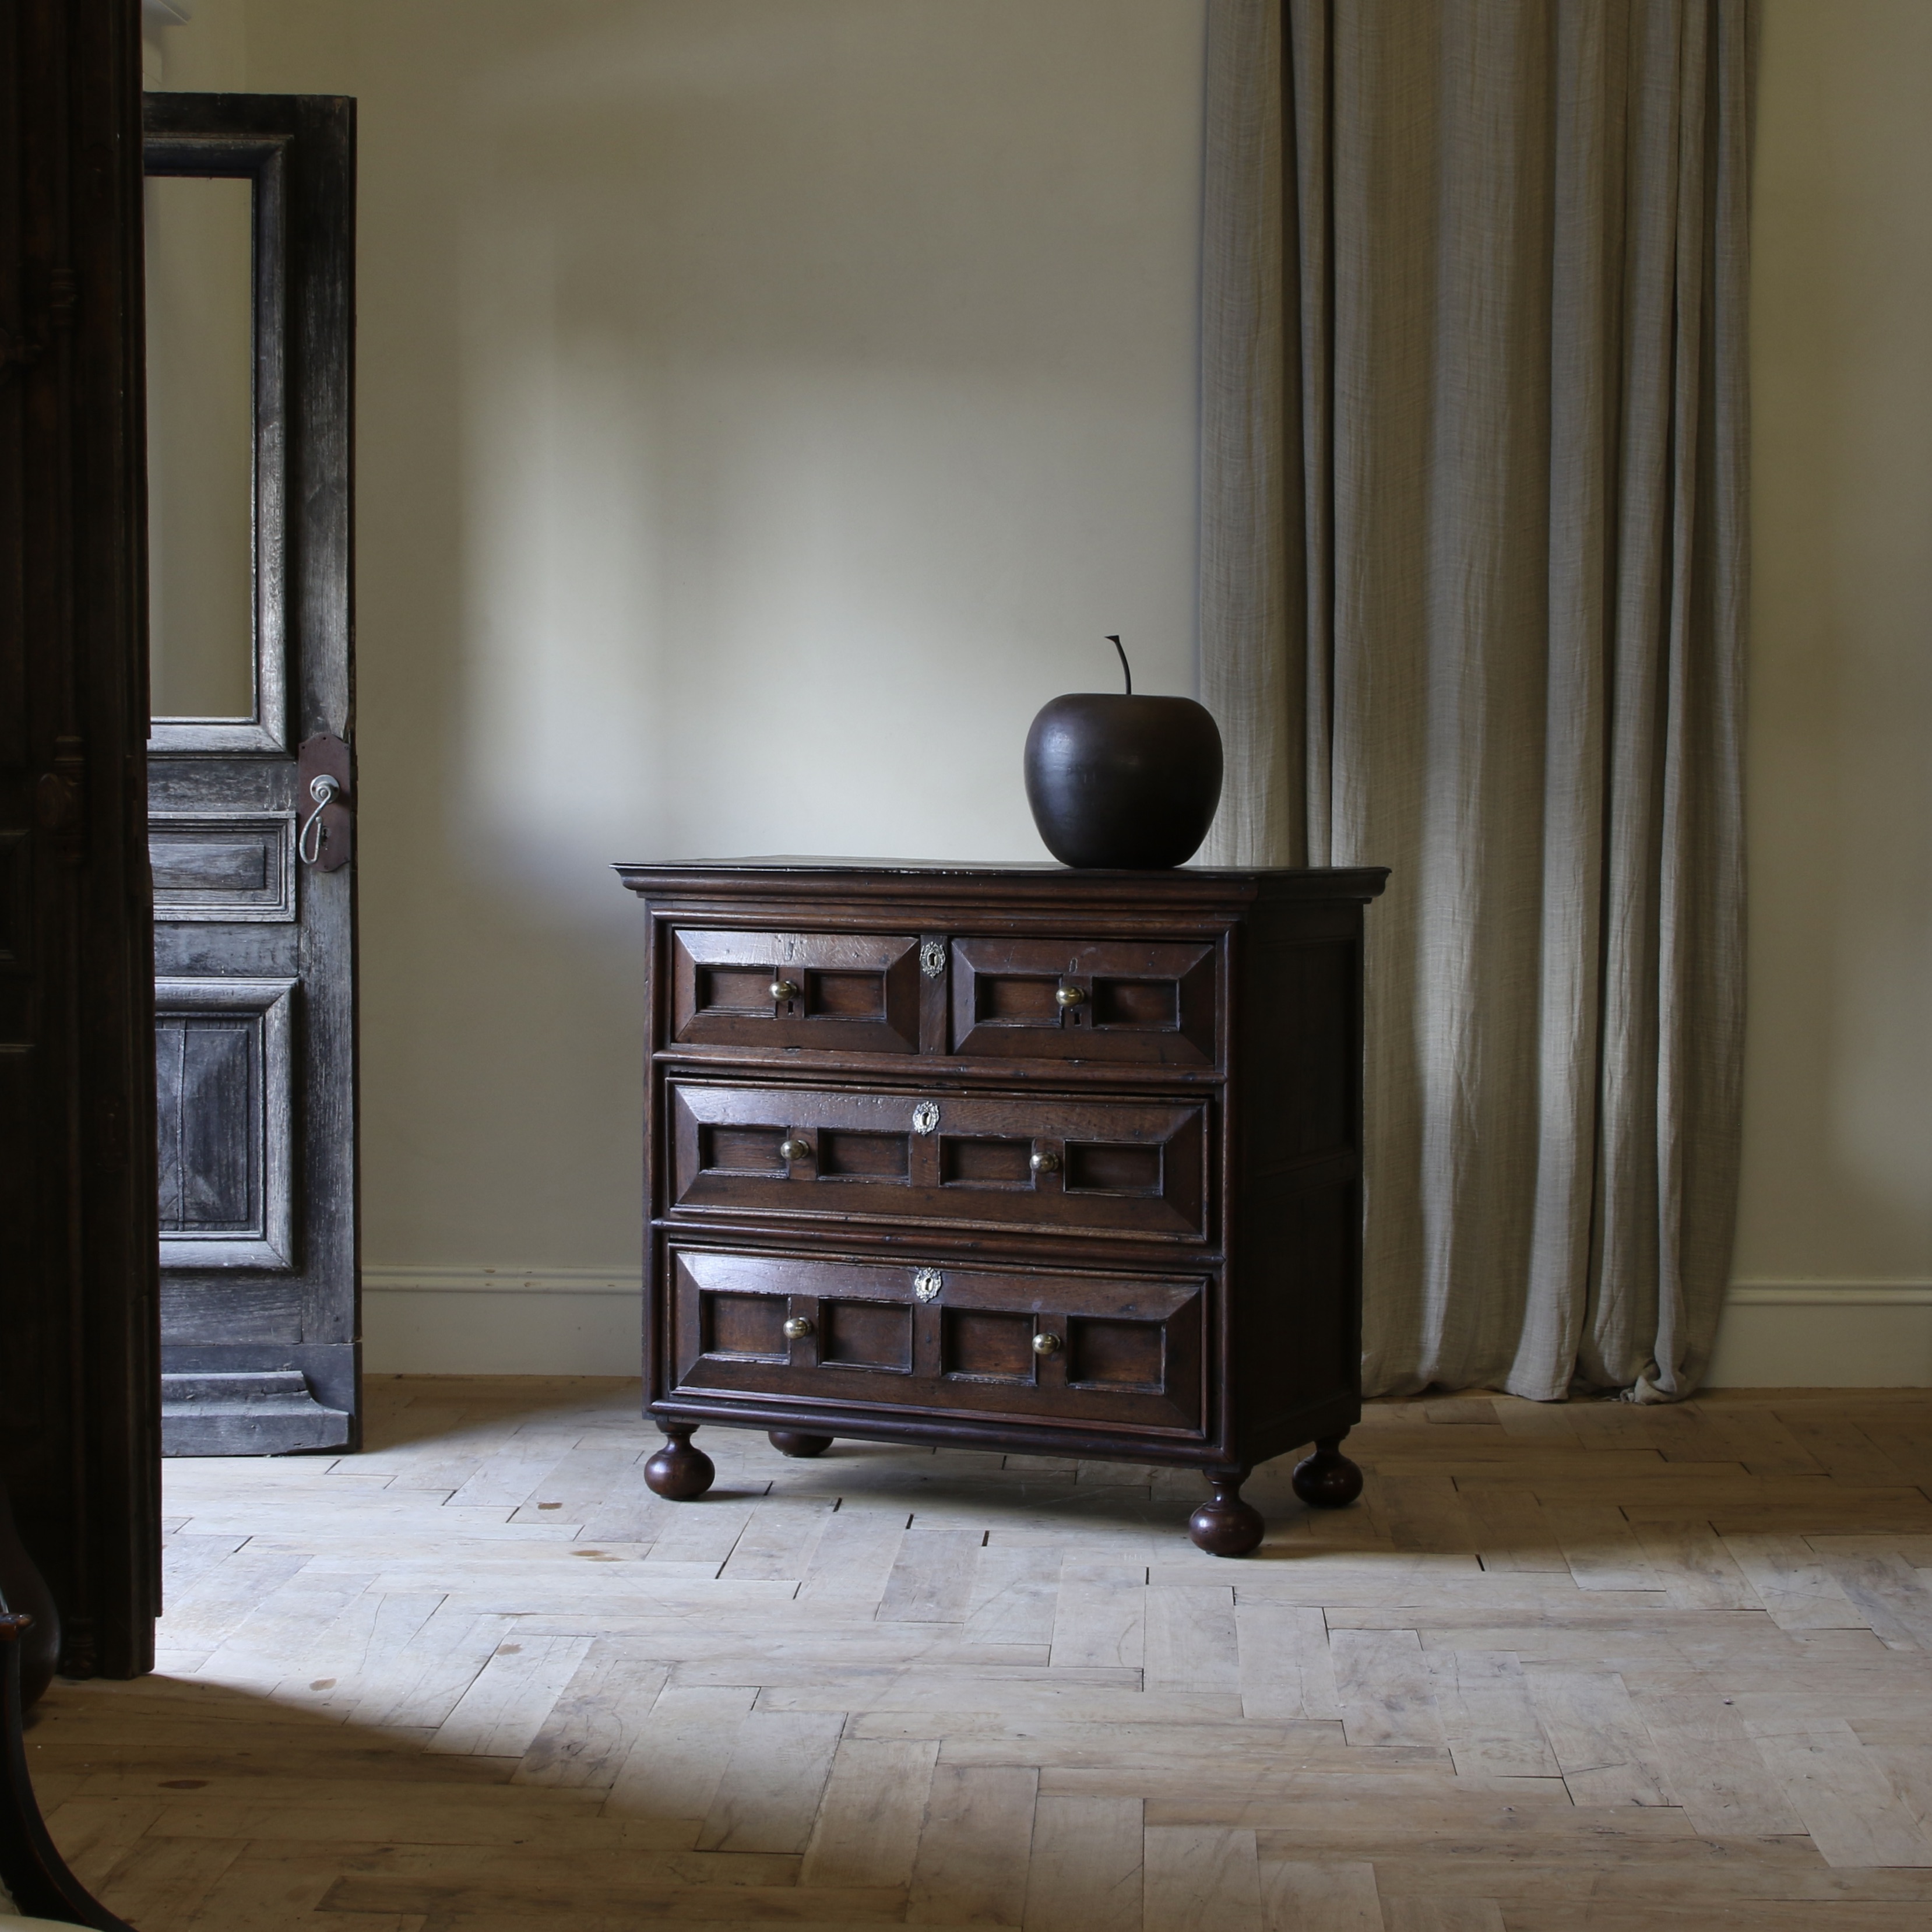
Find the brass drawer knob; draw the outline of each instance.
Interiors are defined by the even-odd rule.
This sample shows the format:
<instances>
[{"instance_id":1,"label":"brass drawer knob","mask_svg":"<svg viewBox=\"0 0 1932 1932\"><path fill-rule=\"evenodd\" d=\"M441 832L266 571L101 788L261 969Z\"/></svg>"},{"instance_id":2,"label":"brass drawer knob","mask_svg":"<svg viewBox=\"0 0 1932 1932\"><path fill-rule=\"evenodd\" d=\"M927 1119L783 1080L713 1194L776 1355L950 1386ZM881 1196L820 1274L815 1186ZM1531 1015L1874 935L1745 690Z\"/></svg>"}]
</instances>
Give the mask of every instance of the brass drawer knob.
<instances>
[{"instance_id":1,"label":"brass drawer knob","mask_svg":"<svg viewBox=\"0 0 1932 1932\"><path fill-rule=\"evenodd\" d=\"M783 1325L783 1332L788 1339L796 1341L809 1336L814 1332L814 1324L810 1318L802 1316L794 1316L787 1319Z\"/></svg>"},{"instance_id":2,"label":"brass drawer knob","mask_svg":"<svg viewBox=\"0 0 1932 1932\"><path fill-rule=\"evenodd\" d=\"M1085 990L1078 986L1061 985L1056 988L1055 998L1058 1003L1062 1008L1070 1009L1082 1004L1088 998Z\"/></svg>"},{"instance_id":3,"label":"brass drawer knob","mask_svg":"<svg viewBox=\"0 0 1932 1932\"><path fill-rule=\"evenodd\" d=\"M779 1142L778 1151L782 1157L789 1162L797 1162L808 1159L813 1153L812 1144L805 1140L788 1137Z\"/></svg>"},{"instance_id":4,"label":"brass drawer knob","mask_svg":"<svg viewBox=\"0 0 1932 1932\"><path fill-rule=\"evenodd\" d=\"M1035 1354L1042 1357L1049 1357L1058 1352L1063 1346L1060 1338L1052 1334L1045 1331L1036 1333L1033 1337L1032 1346Z\"/></svg>"},{"instance_id":5,"label":"brass drawer knob","mask_svg":"<svg viewBox=\"0 0 1932 1932\"><path fill-rule=\"evenodd\" d=\"M1040 1150L1032 1154L1030 1162L1031 1170L1036 1174L1051 1174L1060 1169L1061 1160L1059 1154L1050 1150Z\"/></svg>"},{"instance_id":6,"label":"brass drawer knob","mask_svg":"<svg viewBox=\"0 0 1932 1932\"><path fill-rule=\"evenodd\" d=\"M796 997L800 989L796 983L784 978L774 978L769 988L770 995L775 1001L782 1001Z\"/></svg>"}]
</instances>

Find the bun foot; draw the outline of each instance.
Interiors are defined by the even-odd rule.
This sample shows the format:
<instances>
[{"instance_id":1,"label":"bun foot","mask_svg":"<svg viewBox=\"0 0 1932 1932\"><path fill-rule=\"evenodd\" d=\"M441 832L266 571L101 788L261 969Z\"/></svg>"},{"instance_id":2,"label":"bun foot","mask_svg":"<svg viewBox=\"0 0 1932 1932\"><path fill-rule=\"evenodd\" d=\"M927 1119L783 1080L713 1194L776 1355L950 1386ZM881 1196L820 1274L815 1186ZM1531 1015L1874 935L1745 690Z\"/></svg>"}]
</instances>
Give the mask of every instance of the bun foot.
<instances>
[{"instance_id":1,"label":"bun foot","mask_svg":"<svg viewBox=\"0 0 1932 1932\"><path fill-rule=\"evenodd\" d=\"M772 1446L788 1457L799 1459L815 1458L824 1454L832 1444L832 1437L784 1430L769 1431L769 1439Z\"/></svg>"},{"instance_id":2,"label":"bun foot","mask_svg":"<svg viewBox=\"0 0 1932 1932\"><path fill-rule=\"evenodd\" d=\"M669 1500L685 1501L699 1498L710 1489L715 1478L715 1466L707 1455L692 1446L690 1439L696 1426L666 1425L667 1443L645 1464L644 1474L647 1486L656 1496Z\"/></svg>"},{"instance_id":3,"label":"bun foot","mask_svg":"<svg viewBox=\"0 0 1932 1932\"><path fill-rule=\"evenodd\" d=\"M1296 1496L1311 1508L1339 1508L1354 1502L1360 1495L1364 1481L1360 1468L1340 1451L1340 1436L1317 1440L1313 1454L1295 1466L1291 1483Z\"/></svg>"},{"instance_id":4,"label":"bun foot","mask_svg":"<svg viewBox=\"0 0 1932 1932\"><path fill-rule=\"evenodd\" d=\"M1213 1497L1198 1508L1190 1520L1189 1533L1191 1541L1205 1552L1220 1557L1238 1557L1250 1552L1262 1542L1265 1530L1264 1520L1257 1510L1240 1498L1239 1490L1246 1472L1232 1476L1208 1475Z\"/></svg>"}]
</instances>

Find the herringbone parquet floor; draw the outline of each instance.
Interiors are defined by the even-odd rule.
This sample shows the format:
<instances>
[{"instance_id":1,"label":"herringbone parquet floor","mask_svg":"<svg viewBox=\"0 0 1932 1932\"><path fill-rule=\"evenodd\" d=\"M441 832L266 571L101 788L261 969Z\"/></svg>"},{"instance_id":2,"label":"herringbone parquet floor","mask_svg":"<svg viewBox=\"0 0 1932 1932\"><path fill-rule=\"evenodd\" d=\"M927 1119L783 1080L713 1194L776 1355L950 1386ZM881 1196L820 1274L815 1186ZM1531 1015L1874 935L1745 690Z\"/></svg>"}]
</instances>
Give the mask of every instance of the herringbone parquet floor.
<instances>
[{"instance_id":1,"label":"herringbone parquet floor","mask_svg":"<svg viewBox=\"0 0 1932 1932\"><path fill-rule=\"evenodd\" d=\"M1197 1480L1142 1468L841 1444L818 1463L786 1462L756 1436L704 1431L720 1480L701 1504L665 1505L644 1490L634 1383L529 1378L375 1381L370 1452L358 1457L172 1463L167 1474L173 1568L160 1672L143 1682L56 1686L29 1741L53 1832L86 1878L144 1932L508 1932L511 1928L1015 1926L1053 1932L1631 1932L1647 1927L1869 1932L1932 1924L1932 1394L1732 1394L1670 1408L1473 1397L1377 1405L1351 1446L1370 1474L1364 1504L1330 1516L1301 1510L1278 1463L1251 1487L1272 1528L1254 1558L1216 1562L1182 1538Z\"/></svg>"}]
</instances>

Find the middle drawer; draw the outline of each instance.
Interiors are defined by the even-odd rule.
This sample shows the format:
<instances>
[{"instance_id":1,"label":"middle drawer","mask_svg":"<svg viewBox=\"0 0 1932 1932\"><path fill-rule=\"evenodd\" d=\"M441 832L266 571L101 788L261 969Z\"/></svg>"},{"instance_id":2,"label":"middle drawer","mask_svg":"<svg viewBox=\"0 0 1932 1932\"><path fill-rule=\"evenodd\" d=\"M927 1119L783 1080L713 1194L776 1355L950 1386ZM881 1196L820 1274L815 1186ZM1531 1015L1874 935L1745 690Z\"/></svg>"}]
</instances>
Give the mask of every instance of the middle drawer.
<instances>
[{"instance_id":1,"label":"middle drawer","mask_svg":"<svg viewBox=\"0 0 1932 1932\"><path fill-rule=\"evenodd\" d=\"M1208 1102L1147 1101L1026 1093L922 1095L671 1081L668 1093L671 1212L734 1211L778 1216L937 1222L1200 1240L1208 1238Z\"/></svg>"}]
</instances>

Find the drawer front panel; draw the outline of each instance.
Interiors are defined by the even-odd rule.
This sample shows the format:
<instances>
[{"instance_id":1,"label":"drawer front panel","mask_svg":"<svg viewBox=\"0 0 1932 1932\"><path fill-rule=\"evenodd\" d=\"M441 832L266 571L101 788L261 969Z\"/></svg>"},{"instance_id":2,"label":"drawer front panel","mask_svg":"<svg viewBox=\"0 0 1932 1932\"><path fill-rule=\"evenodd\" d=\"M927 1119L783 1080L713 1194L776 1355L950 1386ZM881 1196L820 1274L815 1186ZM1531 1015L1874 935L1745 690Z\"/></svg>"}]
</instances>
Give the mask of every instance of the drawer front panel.
<instances>
[{"instance_id":1,"label":"drawer front panel","mask_svg":"<svg viewBox=\"0 0 1932 1932\"><path fill-rule=\"evenodd\" d=\"M920 1051L920 948L916 938L885 935L747 932L685 928L670 934L671 1036L675 1044L913 1054Z\"/></svg>"},{"instance_id":2,"label":"drawer front panel","mask_svg":"<svg viewBox=\"0 0 1932 1932\"><path fill-rule=\"evenodd\" d=\"M670 1211L927 1221L1202 1240L1208 1237L1208 1103L1076 1099L1032 1094L922 1096L673 1081L670 1085Z\"/></svg>"},{"instance_id":3,"label":"drawer front panel","mask_svg":"<svg viewBox=\"0 0 1932 1932\"><path fill-rule=\"evenodd\" d=\"M1064 1058L1194 1067L1218 1064L1215 946L1210 944L962 937L951 944L950 1050L960 1056Z\"/></svg>"},{"instance_id":4,"label":"drawer front panel","mask_svg":"<svg viewBox=\"0 0 1932 1932\"><path fill-rule=\"evenodd\" d=\"M671 1303L671 1394L761 1396L1084 1426L1112 1423L1193 1437L1202 1434L1208 1285L1205 1279L907 1266L835 1258L813 1259L673 1247L666 1257Z\"/></svg>"}]
</instances>

